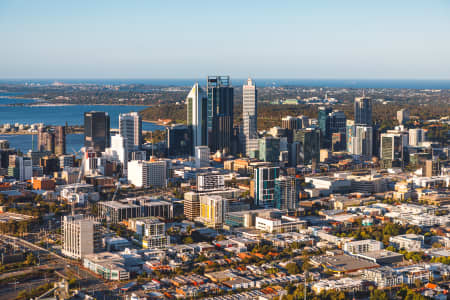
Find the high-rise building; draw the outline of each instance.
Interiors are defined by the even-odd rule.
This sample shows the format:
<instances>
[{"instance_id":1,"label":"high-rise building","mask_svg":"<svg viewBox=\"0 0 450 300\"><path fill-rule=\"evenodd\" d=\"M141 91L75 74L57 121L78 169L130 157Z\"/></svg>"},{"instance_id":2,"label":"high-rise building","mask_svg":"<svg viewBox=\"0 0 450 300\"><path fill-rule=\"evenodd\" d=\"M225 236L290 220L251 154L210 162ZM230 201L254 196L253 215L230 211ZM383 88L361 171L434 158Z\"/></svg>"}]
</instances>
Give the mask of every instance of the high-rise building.
<instances>
[{"instance_id":1,"label":"high-rise building","mask_svg":"<svg viewBox=\"0 0 450 300\"><path fill-rule=\"evenodd\" d=\"M199 220L207 226L213 228L218 229L222 228L224 221L224 217L228 210L228 202L229 200L217 195L206 195L200 197L200 213Z\"/></svg>"},{"instance_id":2,"label":"high-rise building","mask_svg":"<svg viewBox=\"0 0 450 300\"><path fill-rule=\"evenodd\" d=\"M84 215L68 215L64 216L61 228L62 230L62 254L73 259L82 259L85 255L92 254L99 250L101 247L101 239L100 230L101 224L91 219L86 218Z\"/></svg>"},{"instance_id":3,"label":"high-rise building","mask_svg":"<svg viewBox=\"0 0 450 300\"><path fill-rule=\"evenodd\" d=\"M243 129L242 148L245 155L251 150L255 150L257 143L258 134L257 133L257 91L255 86L252 82L252 78L248 78L247 85L243 85Z\"/></svg>"},{"instance_id":4,"label":"high-rise building","mask_svg":"<svg viewBox=\"0 0 450 300\"><path fill-rule=\"evenodd\" d=\"M114 161L120 162L122 169L122 175L126 177L127 176L128 166L128 145L127 138L120 135L115 135L111 137L111 147L110 147L105 150L106 156L107 156Z\"/></svg>"},{"instance_id":5,"label":"high-rise building","mask_svg":"<svg viewBox=\"0 0 450 300\"><path fill-rule=\"evenodd\" d=\"M302 120L297 117L287 116L282 118L282 126L280 127L290 130L300 129L303 127Z\"/></svg>"},{"instance_id":6,"label":"high-rise building","mask_svg":"<svg viewBox=\"0 0 450 300\"><path fill-rule=\"evenodd\" d=\"M38 131L38 142L37 146L39 151L47 151L57 155L64 155L66 151L66 141L65 126L56 126L51 128L40 127Z\"/></svg>"},{"instance_id":7,"label":"high-rise building","mask_svg":"<svg viewBox=\"0 0 450 300\"><path fill-rule=\"evenodd\" d=\"M425 132L424 130L419 128L414 128L416 129L409 129L409 145L412 146L418 146L423 142L425 141Z\"/></svg>"},{"instance_id":8,"label":"high-rise building","mask_svg":"<svg viewBox=\"0 0 450 300\"><path fill-rule=\"evenodd\" d=\"M161 221L155 217L145 218L136 220L136 231L138 235L142 237L142 244L143 248L148 248L152 249L156 248L163 249L168 247L170 242L170 237L166 235L166 228L165 223Z\"/></svg>"},{"instance_id":9,"label":"high-rise building","mask_svg":"<svg viewBox=\"0 0 450 300\"><path fill-rule=\"evenodd\" d=\"M31 179L32 175L32 161L30 157L24 157L16 155L9 155L8 174L8 176L14 177L16 179L20 181L25 181Z\"/></svg>"},{"instance_id":10,"label":"high-rise building","mask_svg":"<svg viewBox=\"0 0 450 300\"><path fill-rule=\"evenodd\" d=\"M293 142L290 149L290 157L291 165L296 165L301 164L308 165L313 163L313 161L318 162L320 159L320 142L321 136L320 130L311 128L304 128L306 129L295 130L293 136Z\"/></svg>"},{"instance_id":11,"label":"high-rise building","mask_svg":"<svg viewBox=\"0 0 450 300\"><path fill-rule=\"evenodd\" d=\"M373 134L371 126L359 125L351 125L347 127L347 151L352 154L361 156L367 159L371 158L373 154L372 149L373 151Z\"/></svg>"},{"instance_id":12,"label":"high-rise building","mask_svg":"<svg viewBox=\"0 0 450 300\"><path fill-rule=\"evenodd\" d=\"M210 155L210 151L209 147L205 146L199 146L195 147L195 164L196 168L200 168L209 166Z\"/></svg>"},{"instance_id":13,"label":"high-rise building","mask_svg":"<svg viewBox=\"0 0 450 300\"><path fill-rule=\"evenodd\" d=\"M402 125L409 121L409 111L406 109L402 109L398 111L397 112L397 119L400 125Z\"/></svg>"},{"instance_id":14,"label":"high-rise building","mask_svg":"<svg viewBox=\"0 0 450 300\"><path fill-rule=\"evenodd\" d=\"M143 188L156 187L165 187L167 178L167 163L164 159L160 161L130 161L128 164L128 181L137 187Z\"/></svg>"},{"instance_id":15,"label":"high-rise building","mask_svg":"<svg viewBox=\"0 0 450 300\"><path fill-rule=\"evenodd\" d=\"M370 98L364 97L357 97L355 98L354 107L354 121L355 125L366 125L371 126L372 124L372 101Z\"/></svg>"},{"instance_id":16,"label":"high-rise building","mask_svg":"<svg viewBox=\"0 0 450 300\"><path fill-rule=\"evenodd\" d=\"M259 207L265 207L267 208L275 206L275 196L274 198L275 191L275 180L279 177L280 173L280 168L275 166L271 167L259 167L254 170L254 196L255 205Z\"/></svg>"},{"instance_id":17,"label":"high-rise building","mask_svg":"<svg viewBox=\"0 0 450 300\"><path fill-rule=\"evenodd\" d=\"M267 136L260 139L259 140L259 159L263 161L270 162L277 162L279 161L280 149L280 140L279 138L269 137Z\"/></svg>"},{"instance_id":18,"label":"high-rise building","mask_svg":"<svg viewBox=\"0 0 450 300\"><path fill-rule=\"evenodd\" d=\"M275 201L275 207L279 209L286 210L295 210L297 207L297 202L299 191L299 183L297 178L293 176L279 176L275 181L274 193Z\"/></svg>"},{"instance_id":19,"label":"high-rise building","mask_svg":"<svg viewBox=\"0 0 450 300\"><path fill-rule=\"evenodd\" d=\"M174 125L166 128L166 136L167 152L168 156L179 156L188 155L192 154L193 148L192 131L192 127L183 125Z\"/></svg>"},{"instance_id":20,"label":"high-rise building","mask_svg":"<svg viewBox=\"0 0 450 300\"><path fill-rule=\"evenodd\" d=\"M318 120L319 126L322 136L322 137L326 137L328 133L327 132L328 117L329 115L332 111L332 107L328 106L320 106L318 109Z\"/></svg>"},{"instance_id":21,"label":"high-rise building","mask_svg":"<svg viewBox=\"0 0 450 300\"><path fill-rule=\"evenodd\" d=\"M230 76L208 76L207 81L208 114L208 143L212 152L221 151L230 152L230 147L233 134L233 119L234 97L234 89L231 87Z\"/></svg>"},{"instance_id":22,"label":"high-rise building","mask_svg":"<svg viewBox=\"0 0 450 300\"><path fill-rule=\"evenodd\" d=\"M384 160L395 161L403 162L406 157L404 151L409 139L407 134L406 136L402 133L397 133L390 132L381 134L380 159Z\"/></svg>"},{"instance_id":23,"label":"high-rise building","mask_svg":"<svg viewBox=\"0 0 450 300\"><path fill-rule=\"evenodd\" d=\"M199 146L208 145L208 100L205 92L200 88L198 83L195 83L188 95L186 99L187 109L187 123L190 128L191 126L192 134L192 147L191 152L193 152L195 147Z\"/></svg>"},{"instance_id":24,"label":"high-rise building","mask_svg":"<svg viewBox=\"0 0 450 300\"><path fill-rule=\"evenodd\" d=\"M85 147L89 148L93 148L97 152L103 152L106 148L110 146L110 118L107 112L97 112L93 111L91 112L85 112L84 117L84 129Z\"/></svg>"},{"instance_id":25,"label":"high-rise building","mask_svg":"<svg viewBox=\"0 0 450 300\"><path fill-rule=\"evenodd\" d=\"M129 112L131 113L119 114L119 134L126 138L127 143L127 147L129 151L140 149L142 142L142 120L140 115L136 112Z\"/></svg>"}]
</instances>

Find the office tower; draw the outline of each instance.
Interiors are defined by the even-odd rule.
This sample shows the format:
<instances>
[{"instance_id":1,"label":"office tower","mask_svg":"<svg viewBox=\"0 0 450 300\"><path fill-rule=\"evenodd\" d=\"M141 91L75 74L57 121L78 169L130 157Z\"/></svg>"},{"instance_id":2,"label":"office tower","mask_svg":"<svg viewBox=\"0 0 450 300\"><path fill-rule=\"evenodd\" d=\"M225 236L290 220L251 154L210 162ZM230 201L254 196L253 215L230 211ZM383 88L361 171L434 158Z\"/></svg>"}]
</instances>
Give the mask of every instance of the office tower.
<instances>
[{"instance_id":1,"label":"office tower","mask_svg":"<svg viewBox=\"0 0 450 300\"><path fill-rule=\"evenodd\" d=\"M387 131L389 132L381 134L380 159L385 161L396 162L402 165L404 161L406 157L404 152L409 139L408 140L408 135L398 132L396 133Z\"/></svg>"},{"instance_id":2,"label":"office tower","mask_svg":"<svg viewBox=\"0 0 450 300\"><path fill-rule=\"evenodd\" d=\"M275 179L279 177L280 173L280 167L260 167L254 170L254 201L255 206L268 208L275 206L274 198L275 188Z\"/></svg>"},{"instance_id":3,"label":"office tower","mask_svg":"<svg viewBox=\"0 0 450 300\"><path fill-rule=\"evenodd\" d=\"M38 130L38 143L37 145L38 151L44 152L45 151L49 152L54 153L55 149L55 135L46 128L42 127L41 126Z\"/></svg>"},{"instance_id":4,"label":"office tower","mask_svg":"<svg viewBox=\"0 0 450 300\"><path fill-rule=\"evenodd\" d=\"M332 112L332 107L328 106L320 106L318 109L318 120L319 126L322 136L322 137L326 137L328 133L327 130L328 119L328 115Z\"/></svg>"},{"instance_id":5,"label":"office tower","mask_svg":"<svg viewBox=\"0 0 450 300\"><path fill-rule=\"evenodd\" d=\"M192 134L192 147L191 152L193 152L196 146L208 145L208 100L206 95L204 91L199 87L198 83L195 83L188 95L186 99L187 109L187 123L190 128L191 126Z\"/></svg>"},{"instance_id":6,"label":"office tower","mask_svg":"<svg viewBox=\"0 0 450 300\"><path fill-rule=\"evenodd\" d=\"M397 119L400 125L402 125L409 121L409 111L406 109L402 109L398 111L397 112Z\"/></svg>"},{"instance_id":7,"label":"office tower","mask_svg":"<svg viewBox=\"0 0 450 300\"><path fill-rule=\"evenodd\" d=\"M267 136L260 139L259 140L259 159L263 161L270 162L277 162L279 161L280 149L280 140L279 138L269 137Z\"/></svg>"},{"instance_id":8,"label":"office tower","mask_svg":"<svg viewBox=\"0 0 450 300\"><path fill-rule=\"evenodd\" d=\"M356 125L366 125L371 126L372 124L372 101L370 98L362 97L357 97L355 98L354 107L354 121Z\"/></svg>"},{"instance_id":9,"label":"office tower","mask_svg":"<svg viewBox=\"0 0 450 300\"><path fill-rule=\"evenodd\" d=\"M301 129L303 126L302 119L296 118L298 117L287 116L282 118L282 125L281 127L285 129L292 130L297 129Z\"/></svg>"},{"instance_id":10,"label":"office tower","mask_svg":"<svg viewBox=\"0 0 450 300\"><path fill-rule=\"evenodd\" d=\"M352 154L361 156L366 159L370 159L374 153L372 153L373 147L373 134L371 126L357 125L351 125L347 127L347 151Z\"/></svg>"},{"instance_id":11,"label":"office tower","mask_svg":"<svg viewBox=\"0 0 450 300\"><path fill-rule=\"evenodd\" d=\"M228 202L229 200L217 195L206 195L200 197L200 214L199 219L202 223L208 227L215 228L213 229L218 229L222 228L224 220L225 213L229 212L228 211Z\"/></svg>"},{"instance_id":12,"label":"office tower","mask_svg":"<svg viewBox=\"0 0 450 300\"><path fill-rule=\"evenodd\" d=\"M297 129L306 128L310 126L310 119L306 116L302 115L298 115L300 116L297 116L298 121L298 125L301 127Z\"/></svg>"},{"instance_id":13,"label":"office tower","mask_svg":"<svg viewBox=\"0 0 450 300\"><path fill-rule=\"evenodd\" d=\"M64 126L57 126L50 128L40 127L38 131L38 139L37 150L42 152L46 151L57 155L61 155L65 154L66 150L66 135Z\"/></svg>"},{"instance_id":14,"label":"office tower","mask_svg":"<svg viewBox=\"0 0 450 300\"><path fill-rule=\"evenodd\" d=\"M185 217L189 220L194 220L198 217L200 216L200 199L198 195L199 194L194 193L190 192L192 193L185 193L184 196L184 213Z\"/></svg>"},{"instance_id":15,"label":"office tower","mask_svg":"<svg viewBox=\"0 0 450 300\"><path fill-rule=\"evenodd\" d=\"M332 134L332 140L331 147L332 151L342 151L346 150L346 133L338 132Z\"/></svg>"},{"instance_id":16,"label":"office tower","mask_svg":"<svg viewBox=\"0 0 450 300\"><path fill-rule=\"evenodd\" d=\"M434 161L435 160L426 160L422 168L422 176L429 177L435 176L439 175L440 164L438 160Z\"/></svg>"},{"instance_id":17,"label":"office tower","mask_svg":"<svg viewBox=\"0 0 450 300\"><path fill-rule=\"evenodd\" d=\"M73 259L81 259L86 255L93 254L101 248L101 224L93 220L87 218L83 215L68 215L64 216L61 228L62 230L62 254Z\"/></svg>"},{"instance_id":18,"label":"office tower","mask_svg":"<svg viewBox=\"0 0 450 300\"><path fill-rule=\"evenodd\" d=\"M316 129L308 128L304 128L306 129L295 130L293 136L293 142L290 149L291 165L297 165L299 164L308 165L313 163L313 161L320 161L320 144L321 134L320 130Z\"/></svg>"},{"instance_id":19,"label":"office tower","mask_svg":"<svg viewBox=\"0 0 450 300\"><path fill-rule=\"evenodd\" d=\"M119 117L119 134L127 139L127 147L129 151L140 149L142 142L142 120L138 112L131 112L130 113L120 114Z\"/></svg>"},{"instance_id":20,"label":"office tower","mask_svg":"<svg viewBox=\"0 0 450 300\"><path fill-rule=\"evenodd\" d=\"M208 114L208 143L211 150L214 154L218 150L226 152L230 152L230 148L233 129L233 111L234 103L233 88L231 87L230 76L208 76L207 81Z\"/></svg>"},{"instance_id":21,"label":"office tower","mask_svg":"<svg viewBox=\"0 0 450 300\"><path fill-rule=\"evenodd\" d=\"M71 168L74 166L74 156L72 155L62 155L58 157L59 159L59 165L60 169Z\"/></svg>"},{"instance_id":22,"label":"office tower","mask_svg":"<svg viewBox=\"0 0 450 300\"><path fill-rule=\"evenodd\" d=\"M110 146L110 118L107 112L97 112L93 111L91 112L85 112L84 117L84 129L85 143L85 147L94 149L94 151L99 152L103 152L106 148Z\"/></svg>"},{"instance_id":23,"label":"office tower","mask_svg":"<svg viewBox=\"0 0 450 300\"><path fill-rule=\"evenodd\" d=\"M297 202L299 190L299 183L298 179L294 176L279 176L275 181L274 193L275 201L275 207L279 209L286 210L295 210L297 207Z\"/></svg>"},{"instance_id":24,"label":"office tower","mask_svg":"<svg viewBox=\"0 0 450 300\"><path fill-rule=\"evenodd\" d=\"M111 137L111 147L107 148L105 151L105 156L114 161L119 162L120 162L122 169L122 175L126 177L127 176L128 162L128 148L129 142L128 144L127 138L121 135L115 135Z\"/></svg>"},{"instance_id":25,"label":"office tower","mask_svg":"<svg viewBox=\"0 0 450 300\"><path fill-rule=\"evenodd\" d=\"M195 149L195 164L196 168L201 168L210 166L209 165L210 155L210 151L209 147L205 146L196 146Z\"/></svg>"},{"instance_id":26,"label":"office tower","mask_svg":"<svg viewBox=\"0 0 450 300\"><path fill-rule=\"evenodd\" d=\"M188 155L192 154L193 149L192 132L192 128L187 126L181 125L174 125L166 128L166 136L167 152L168 156L179 156Z\"/></svg>"},{"instance_id":27,"label":"office tower","mask_svg":"<svg viewBox=\"0 0 450 300\"><path fill-rule=\"evenodd\" d=\"M409 145L412 146L418 146L423 142L425 141L425 132L423 129L417 128L415 129L409 129Z\"/></svg>"},{"instance_id":28,"label":"office tower","mask_svg":"<svg viewBox=\"0 0 450 300\"><path fill-rule=\"evenodd\" d=\"M245 155L251 150L257 148L257 141L258 137L257 130L257 91L255 86L252 82L252 78L248 78L247 85L243 85L243 131L242 148Z\"/></svg>"},{"instance_id":29,"label":"office tower","mask_svg":"<svg viewBox=\"0 0 450 300\"><path fill-rule=\"evenodd\" d=\"M208 173L204 173L202 174L198 174L197 177L197 191L201 192L208 191L220 190L225 188L225 184L224 175L220 174Z\"/></svg>"},{"instance_id":30,"label":"office tower","mask_svg":"<svg viewBox=\"0 0 450 300\"><path fill-rule=\"evenodd\" d=\"M24 157L16 155L9 155L8 174L8 176L14 177L16 179L20 181L25 181L31 179L32 175L32 162L30 157Z\"/></svg>"},{"instance_id":31,"label":"office tower","mask_svg":"<svg viewBox=\"0 0 450 300\"><path fill-rule=\"evenodd\" d=\"M128 164L128 181L135 186L140 188L161 187L165 187L167 178L167 163L164 159L160 161L130 161Z\"/></svg>"},{"instance_id":32,"label":"office tower","mask_svg":"<svg viewBox=\"0 0 450 300\"><path fill-rule=\"evenodd\" d=\"M57 155L62 155L66 154L66 130L65 126L56 126L55 128L54 126L55 142L55 146L54 153Z\"/></svg>"}]
</instances>

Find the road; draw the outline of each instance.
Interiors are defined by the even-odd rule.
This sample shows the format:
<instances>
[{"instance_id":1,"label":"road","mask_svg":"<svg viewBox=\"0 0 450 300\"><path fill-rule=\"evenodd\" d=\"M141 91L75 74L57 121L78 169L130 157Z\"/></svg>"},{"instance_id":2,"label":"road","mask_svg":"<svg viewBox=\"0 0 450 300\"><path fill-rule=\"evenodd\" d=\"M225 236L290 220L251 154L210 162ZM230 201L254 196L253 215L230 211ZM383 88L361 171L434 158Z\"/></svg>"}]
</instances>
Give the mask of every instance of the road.
<instances>
[{"instance_id":1,"label":"road","mask_svg":"<svg viewBox=\"0 0 450 300\"><path fill-rule=\"evenodd\" d=\"M81 264L77 261L66 258L54 252L19 238L6 235L0 235L3 242L13 244L17 247L26 251L32 251L39 257L39 266L34 268L50 269L54 269L55 273L54 274L67 279L74 277L78 279L78 288L86 292L110 290L110 288L103 279L101 279L86 269L82 268ZM3 299L3 291L7 292L11 295L11 291L14 291L14 287L5 287L0 289L0 299ZM26 288L29 283L25 282L16 285L17 293L22 289ZM17 274L9 274L12 276L20 275L20 272L32 272L28 270L21 270L17 271ZM40 284L36 284L35 288ZM24 284L24 288L20 287Z\"/></svg>"}]
</instances>

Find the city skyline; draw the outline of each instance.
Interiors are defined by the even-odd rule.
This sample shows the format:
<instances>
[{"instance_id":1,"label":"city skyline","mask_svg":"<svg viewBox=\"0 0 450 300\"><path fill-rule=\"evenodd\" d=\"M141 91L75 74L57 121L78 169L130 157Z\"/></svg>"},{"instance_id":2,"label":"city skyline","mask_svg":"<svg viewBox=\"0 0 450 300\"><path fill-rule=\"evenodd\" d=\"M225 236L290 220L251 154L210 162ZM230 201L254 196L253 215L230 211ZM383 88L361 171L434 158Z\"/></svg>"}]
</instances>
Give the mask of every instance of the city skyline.
<instances>
[{"instance_id":1,"label":"city skyline","mask_svg":"<svg viewBox=\"0 0 450 300\"><path fill-rule=\"evenodd\" d=\"M133 2L60 3L53 1L28 2L18 1L3 1L0 5L0 32L4 46L0 50L0 78L189 78L214 74L229 74L236 78L323 78L418 79L450 79L449 67L450 59L446 54L450 51L450 43L444 37L450 28L450 4L446 1L434 1L431 5L420 1L372 3L349 1L344 4L327 1L308 3L287 2L282 4L264 1L257 4L232 2L227 5L205 2L189 3L179 2L171 6L159 3Z\"/></svg>"}]
</instances>

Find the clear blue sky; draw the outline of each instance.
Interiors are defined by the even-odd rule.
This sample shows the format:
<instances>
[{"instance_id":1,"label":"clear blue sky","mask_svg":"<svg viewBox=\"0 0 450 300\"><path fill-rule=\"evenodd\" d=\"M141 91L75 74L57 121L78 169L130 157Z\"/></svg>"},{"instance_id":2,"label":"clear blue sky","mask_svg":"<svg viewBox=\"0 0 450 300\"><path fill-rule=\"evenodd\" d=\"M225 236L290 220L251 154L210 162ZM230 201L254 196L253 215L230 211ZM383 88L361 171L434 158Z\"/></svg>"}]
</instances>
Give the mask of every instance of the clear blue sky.
<instances>
[{"instance_id":1,"label":"clear blue sky","mask_svg":"<svg viewBox=\"0 0 450 300\"><path fill-rule=\"evenodd\" d=\"M450 0L409 0L369 1L323 0L221 1L107 0L72 1L58 0L0 0L0 78L200 78L210 74L229 74L234 77L281 78L391 78L450 79Z\"/></svg>"}]
</instances>

